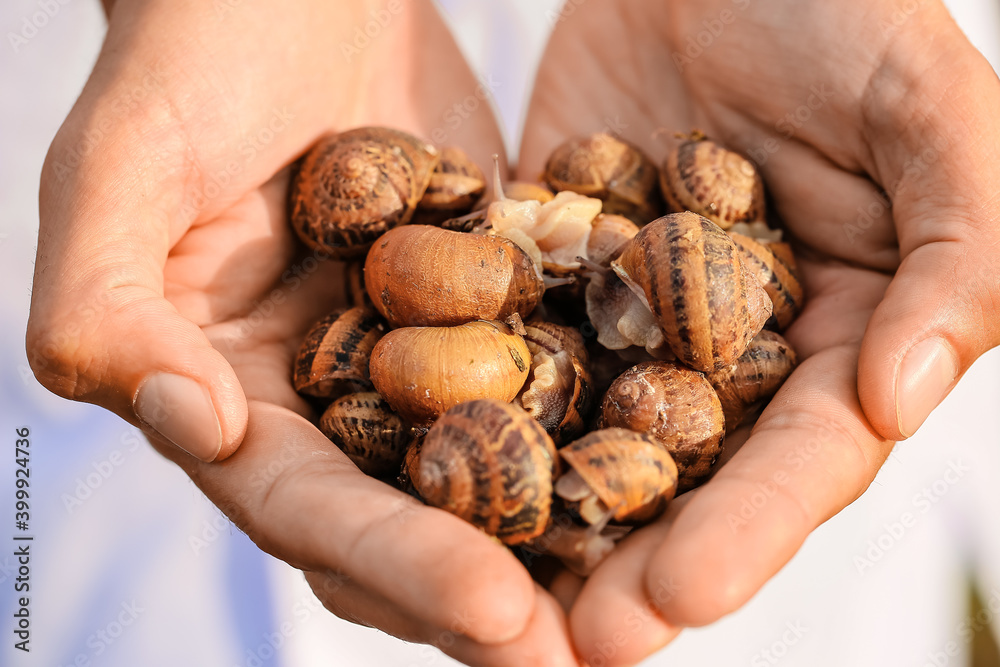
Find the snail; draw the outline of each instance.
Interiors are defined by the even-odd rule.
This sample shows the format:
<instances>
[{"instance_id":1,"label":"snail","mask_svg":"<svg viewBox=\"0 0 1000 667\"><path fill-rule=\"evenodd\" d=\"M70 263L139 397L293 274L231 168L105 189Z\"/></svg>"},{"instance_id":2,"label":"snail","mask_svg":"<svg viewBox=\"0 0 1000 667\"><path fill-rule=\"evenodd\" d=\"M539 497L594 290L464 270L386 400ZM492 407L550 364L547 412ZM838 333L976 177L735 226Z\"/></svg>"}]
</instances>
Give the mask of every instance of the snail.
<instances>
[{"instance_id":1,"label":"snail","mask_svg":"<svg viewBox=\"0 0 1000 667\"><path fill-rule=\"evenodd\" d=\"M412 427L398 416L377 392L359 392L345 395L335 400L320 417L320 430L329 438L366 474L377 477L382 477L398 473L409 445L414 437Z\"/></svg>"},{"instance_id":2,"label":"snail","mask_svg":"<svg viewBox=\"0 0 1000 667\"><path fill-rule=\"evenodd\" d=\"M541 424L557 445L569 441L583 433L593 402L590 374L586 366L586 354L582 338L575 330L550 323L537 322L525 325L525 342L532 356L529 376L517 399L520 405Z\"/></svg>"},{"instance_id":3,"label":"snail","mask_svg":"<svg viewBox=\"0 0 1000 667\"><path fill-rule=\"evenodd\" d=\"M421 446L413 481L417 490L428 504L444 509L475 525L509 545L522 543L542 534L549 521L556 452L552 441L539 424L517 406L495 400L480 399L453 406L430 428Z\"/></svg>"},{"instance_id":4,"label":"snail","mask_svg":"<svg viewBox=\"0 0 1000 667\"><path fill-rule=\"evenodd\" d=\"M304 157L290 188L290 222L301 239L311 248L339 259L360 257L381 234L390 229L409 222L439 160L438 152L434 147L404 132L381 127L363 127L322 138Z\"/></svg>"},{"instance_id":5,"label":"snail","mask_svg":"<svg viewBox=\"0 0 1000 667\"><path fill-rule=\"evenodd\" d=\"M716 391L724 412L727 432L735 429L760 403L769 398L776 392L791 373L797 362L796 354L786 340L776 333L764 329L753 339L746 351L732 367L706 374L706 378Z\"/></svg>"},{"instance_id":6,"label":"snail","mask_svg":"<svg viewBox=\"0 0 1000 667\"><path fill-rule=\"evenodd\" d=\"M544 284L531 258L514 243L504 238L467 234L421 225L407 225L387 232L371 249L366 260L364 274L367 291L376 308L394 327L419 326L454 326L478 319L504 319L513 314L526 317L542 297Z\"/></svg>"},{"instance_id":7,"label":"snail","mask_svg":"<svg viewBox=\"0 0 1000 667\"><path fill-rule=\"evenodd\" d=\"M711 220L724 230L736 223L748 223L765 219L765 204L763 182L754 164L739 154L722 147L709 139L701 132L695 131L669 153L660 172L660 186L669 210L676 212L691 211Z\"/></svg>"},{"instance_id":8,"label":"snail","mask_svg":"<svg viewBox=\"0 0 1000 667\"><path fill-rule=\"evenodd\" d=\"M418 204L413 222L418 224L440 225L443 221L469 213L482 196L486 188L485 176L480 168L461 149L454 147L445 147L440 150L440 160L430 178L429 184Z\"/></svg>"},{"instance_id":9,"label":"snail","mask_svg":"<svg viewBox=\"0 0 1000 667\"><path fill-rule=\"evenodd\" d=\"M657 167L638 147L607 133L601 132L582 138L571 139L555 149L547 161L544 177L547 184L555 191L570 191L602 200L604 213L624 215L641 226L662 213L662 201L657 190Z\"/></svg>"},{"instance_id":10,"label":"snail","mask_svg":"<svg viewBox=\"0 0 1000 667\"><path fill-rule=\"evenodd\" d=\"M600 214L595 220L587 242L586 258L595 264L606 267L610 266L610 262L618 257L626 244L639 233L639 227L627 218L623 216L610 214Z\"/></svg>"},{"instance_id":11,"label":"snail","mask_svg":"<svg viewBox=\"0 0 1000 667\"><path fill-rule=\"evenodd\" d=\"M355 260L344 263L344 283L346 287L348 302L353 306L373 306L365 287L363 270L364 266L364 262Z\"/></svg>"},{"instance_id":12,"label":"snail","mask_svg":"<svg viewBox=\"0 0 1000 667\"><path fill-rule=\"evenodd\" d=\"M741 234L729 232L730 236L742 253L743 262L757 278L771 300L773 313L767 324L781 331L787 328L801 310L804 299L804 291L798 276L797 266L789 244L780 242L762 242Z\"/></svg>"},{"instance_id":13,"label":"snail","mask_svg":"<svg viewBox=\"0 0 1000 667\"><path fill-rule=\"evenodd\" d=\"M510 181L504 187L504 191L507 198L520 201L531 200L535 200L542 204L549 202L554 198L554 194L543 184L532 183L519 181Z\"/></svg>"},{"instance_id":14,"label":"snail","mask_svg":"<svg viewBox=\"0 0 1000 667\"><path fill-rule=\"evenodd\" d=\"M384 321L372 308L355 307L347 310L337 309L314 324L307 333L299 349L293 367L293 384L297 392L323 398L334 398L348 392L370 389L369 374L369 359L373 349L386 330Z\"/></svg>"},{"instance_id":15,"label":"snail","mask_svg":"<svg viewBox=\"0 0 1000 667\"><path fill-rule=\"evenodd\" d=\"M585 292L586 313L597 334L597 343L610 350L623 350L633 346L642 347L651 353L658 352L662 357L662 351L668 350L663 333L647 302L636 295L615 273L600 266L588 266L592 269L588 274L590 279Z\"/></svg>"},{"instance_id":16,"label":"snail","mask_svg":"<svg viewBox=\"0 0 1000 667\"><path fill-rule=\"evenodd\" d=\"M523 339L506 324L495 321L476 321L453 327L408 327L391 331L382 338L372 351L370 364L371 380L375 388L396 412L418 426L429 424L451 407L473 399L492 398L507 402L515 398L528 377L531 360L531 355Z\"/></svg>"},{"instance_id":17,"label":"snail","mask_svg":"<svg viewBox=\"0 0 1000 667\"><path fill-rule=\"evenodd\" d=\"M677 490L678 470L670 454L664 446L649 435L620 428L608 428L592 432L559 450L559 454L570 468L557 479L554 488L555 492L589 524L601 526L610 519L618 522L631 523L642 523L650 521L660 515Z\"/></svg>"},{"instance_id":18,"label":"snail","mask_svg":"<svg viewBox=\"0 0 1000 667\"><path fill-rule=\"evenodd\" d=\"M647 225L629 242L611 266L621 279L647 306L653 314L669 346L679 360L697 370L706 371L721 369L734 363L771 315L772 306L766 292L742 262L740 252L732 240L714 223L694 213L685 212L665 216Z\"/></svg>"},{"instance_id":19,"label":"snail","mask_svg":"<svg viewBox=\"0 0 1000 667\"><path fill-rule=\"evenodd\" d=\"M598 428L619 427L650 435L665 446L676 464L679 476L678 486L681 491L692 488L708 476L720 452L725 430L725 419L719 397L703 374L672 362L652 361L638 364L619 376L612 384L605 395L599 411Z\"/></svg>"},{"instance_id":20,"label":"snail","mask_svg":"<svg viewBox=\"0 0 1000 667\"><path fill-rule=\"evenodd\" d=\"M519 546L514 552L530 567L533 553L557 557L569 570L582 577L588 577L613 550L617 541L621 540L632 530L631 526L612 524L602 526L582 526L573 521L569 512L559 507L560 498L555 496L550 521L544 533L538 537Z\"/></svg>"}]
</instances>

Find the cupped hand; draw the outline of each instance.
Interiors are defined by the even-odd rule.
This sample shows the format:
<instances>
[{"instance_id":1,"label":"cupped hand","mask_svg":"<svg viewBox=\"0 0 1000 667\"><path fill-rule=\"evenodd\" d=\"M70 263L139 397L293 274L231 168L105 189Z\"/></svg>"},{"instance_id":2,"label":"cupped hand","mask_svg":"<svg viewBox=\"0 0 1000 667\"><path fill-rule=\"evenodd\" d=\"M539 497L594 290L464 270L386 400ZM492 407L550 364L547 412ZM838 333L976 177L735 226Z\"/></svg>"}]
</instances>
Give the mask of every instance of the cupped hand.
<instances>
[{"instance_id":1,"label":"cupped hand","mask_svg":"<svg viewBox=\"0 0 1000 667\"><path fill-rule=\"evenodd\" d=\"M662 160L675 132L698 128L759 164L772 197L772 210L794 241L806 285L808 304L786 335L803 360L763 414L746 443L715 477L660 521L631 535L577 591L569 617L572 635L582 657L604 665L631 665L670 641L683 627L707 624L740 607L793 556L810 532L864 492L898 439L910 437L976 358L1000 341L1000 226L999 85L991 68L966 39L939 2L826 2L791 0L678 0L654 3L636 0L619 3L568 3L561 15L537 80L521 152L521 178L537 177L551 148L572 135L603 131L621 134Z\"/></svg>"},{"instance_id":2,"label":"cupped hand","mask_svg":"<svg viewBox=\"0 0 1000 667\"><path fill-rule=\"evenodd\" d=\"M42 175L40 236L27 341L30 364L42 384L61 396L100 404L143 429L162 453L179 464L218 506L263 549L305 571L323 604L339 615L413 641L429 642L474 665L574 664L561 608L529 576L510 553L452 515L416 504L405 495L359 472L305 417L310 409L290 387L291 358L309 325L344 300L339 266L302 250L289 231L284 210L290 163L324 133L361 125L388 125L465 149L483 167L503 147L483 89L474 79L430 2L166 2L162 0L122 0L111 9L107 39L85 90L51 146Z\"/></svg>"}]
</instances>

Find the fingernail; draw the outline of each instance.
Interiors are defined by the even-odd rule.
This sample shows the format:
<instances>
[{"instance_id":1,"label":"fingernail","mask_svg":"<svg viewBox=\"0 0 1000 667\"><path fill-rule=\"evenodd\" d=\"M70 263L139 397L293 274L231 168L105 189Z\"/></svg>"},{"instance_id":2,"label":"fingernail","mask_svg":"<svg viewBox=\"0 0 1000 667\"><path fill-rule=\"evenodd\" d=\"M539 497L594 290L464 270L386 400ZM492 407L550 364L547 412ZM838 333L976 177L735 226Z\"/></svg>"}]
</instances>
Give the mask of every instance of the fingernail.
<instances>
[{"instance_id":1,"label":"fingernail","mask_svg":"<svg viewBox=\"0 0 1000 667\"><path fill-rule=\"evenodd\" d=\"M912 436L932 411L943 399L958 375L958 361L951 348L943 339L935 337L924 340L912 347L903 358L897 378L896 393L897 422L900 433L905 437Z\"/></svg>"},{"instance_id":2,"label":"fingernail","mask_svg":"<svg viewBox=\"0 0 1000 667\"><path fill-rule=\"evenodd\" d=\"M222 440L220 424L208 389L189 377L168 373L158 373L147 378L140 387L133 402L134 411L141 421L175 446L204 461L213 461L221 449Z\"/></svg>"}]
</instances>

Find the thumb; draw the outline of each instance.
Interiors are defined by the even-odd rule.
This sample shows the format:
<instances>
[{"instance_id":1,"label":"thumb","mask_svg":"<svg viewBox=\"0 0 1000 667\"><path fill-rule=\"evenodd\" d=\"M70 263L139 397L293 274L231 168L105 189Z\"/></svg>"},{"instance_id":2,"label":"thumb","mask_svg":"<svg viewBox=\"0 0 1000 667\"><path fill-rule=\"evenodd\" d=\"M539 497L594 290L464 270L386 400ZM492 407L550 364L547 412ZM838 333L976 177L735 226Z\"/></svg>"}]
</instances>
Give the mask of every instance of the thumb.
<instances>
[{"instance_id":1,"label":"thumb","mask_svg":"<svg viewBox=\"0 0 1000 667\"><path fill-rule=\"evenodd\" d=\"M40 230L26 342L29 364L41 384L62 397L98 404L206 462L226 457L237 449L247 426L246 398L232 367L210 343L198 325L181 315L164 297L164 265L171 246L186 230L179 208L185 182L184 151L156 136L144 135L142 142L132 141L127 132L108 135L71 171L57 160L84 137L79 121L68 120L53 143L43 169L40 197ZM159 151L139 149L136 144L161 146Z\"/></svg>"},{"instance_id":2,"label":"thumb","mask_svg":"<svg viewBox=\"0 0 1000 667\"><path fill-rule=\"evenodd\" d=\"M995 195L1000 182L1000 155L996 149L1000 128L994 114L1000 99L995 74L974 51L969 57L950 55L954 61L940 67L936 76L925 76L926 68L920 68L920 80L911 82L915 104L928 111L925 123L910 123L902 133L883 126L881 136L903 137L890 147L872 148L890 173L880 181L897 185L887 188L893 200L893 213L903 261L869 323L862 344L859 360L858 392L868 420L882 436L896 441L911 436L979 356L1000 343L1000 256L1000 201ZM882 115L887 119L904 119L911 110L904 109ZM969 82L960 86L950 85L954 79Z\"/></svg>"}]
</instances>

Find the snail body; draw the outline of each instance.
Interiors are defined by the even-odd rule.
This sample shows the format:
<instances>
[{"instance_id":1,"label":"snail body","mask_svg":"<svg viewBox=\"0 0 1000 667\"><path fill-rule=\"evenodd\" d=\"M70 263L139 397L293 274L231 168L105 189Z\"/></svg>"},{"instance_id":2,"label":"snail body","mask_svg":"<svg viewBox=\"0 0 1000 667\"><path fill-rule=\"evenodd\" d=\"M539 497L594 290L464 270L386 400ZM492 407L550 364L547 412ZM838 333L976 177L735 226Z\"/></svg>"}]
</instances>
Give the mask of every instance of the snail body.
<instances>
[{"instance_id":1,"label":"snail body","mask_svg":"<svg viewBox=\"0 0 1000 667\"><path fill-rule=\"evenodd\" d=\"M617 522L634 523L648 522L661 514L676 492L678 477L677 467L666 448L651 436L621 428L607 428L592 432L559 450L559 454L570 468L555 483L555 493L576 508L583 519L591 524L599 524L608 517Z\"/></svg>"},{"instance_id":2,"label":"snail body","mask_svg":"<svg viewBox=\"0 0 1000 667\"><path fill-rule=\"evenodd\" d=\"M319 425L322 432L336 444L365 473L379 478L398 473L408 447L414 438L412 427L391 410L387 402L377 392L359 392L345 395L334 401L321 416Z\"/></svg>"},{"instance_id":3,"label":"snail body","mask_svg":"<svg viewBox=\"0 0 1000 667\"><path fill-rule=\"evenodd\" d=\"M364 274L367 291L375 307L394 327L423 326L455 326L478 319L504 319L515 313L526 318L544 294L544 285L530 257L514 243L504 238L467 234L421 225L409 225L389 231L373 246L366 260Z\"/></svg>"},{"instance_id":4,"label":"snail body","mask_svg":"<svg viewBox=\"0 0 1000 667\"><path fill-rule=\"evenodd\" d=\"M624 215L641 225L657 217L662 209L662 202L656 189L658 172L656 166L637 146L604 132L581 138L571 139L555 149L547 162L544 177L547 184L555 191L570 191L602 200L604 213Z\"/></svg>"},{"instance_id":5,"label":"snail body","mask_svg":"<svg viewBox=\"0 0 1000 667\"><path fill-rule=\"evenodd\" d=\"M736 223L747 223L765 219L765 204L763 182L755 166L746 158L715 143L699 132L695 132L669 154L660 172L660 185L669 210L676 212L691 211L711 220L724 230Z\"/></svg>"},{"instance_id":6,"label":"snail body","mask_svg":"<svg viewBox=\"0 0 1000 667\"><path fill-rule=\"evenodd\" d=\"M371 380L375 388L398 414L418 426L429 424L451 407L473 399L491 398L510 403L517 395L529 374L531 355L523 339L503 323L492 321L476 321L453 327L410 327L389 331L373 349L370 362Z\"/></svg>"},{"instance_id":7,"label":"snail body","mask_svg":"<svg viewBox=\"0 0 1000 667\"><path fill-rule=\"evenodd\" d=\"M678 359L697 370L708 371L724 368L734 363L771 315L771 302L763 288L742 262L740 252L733 242L717 225L697 214L687 212L668 215L647 225L626 245L621 254L611 265L621 279L647 306L653 314L669 346Z\"/></svg>"},{"instance_id":8,"label":"snail body","mask_svg":"<svg viewBox=\"0 0 1000 667\"><path fill-rule=\"evenodd\" d=\"M378 127L363 127L322 138L305 156L292 182L290 192L290 222L299 236L310 248L340 259L360 257L380 235L392 228L409 222L428 185L439 158L437 149L406 132Z\"/></svg>"},{"instance_id":9,"label":"snail body","mask_svg":"<svg viewBox=\"0 0 1000 667\"><path fill-rule=\"evenodd\" d=\"M350 309L338 309L323 318L311 327L299 349L293 368L293 385L298 392L323 398L334 398L350 391L357 391L372 387L369 381L369 359L373 349L386 330L385 322L371 307L355 307Z\"/></svg>"},{"instance_id":10,"label":"snail body","mask_svg":"<svg viewBox=\"0 0 1000 667\"><path fill-rule=\"evenodd\" d=\"M475 525L507 544L519 544L543 534L549 521L556 452L552 441L538 423L516 406L498 401L485 399L471 401L451 408L430 428L421 446L414 481L417 490L428 504L444 509Z\"/></svg>"},{"instance_id":11,"label":"snail body","mask_svg":"<svg viewBox=\"0 0 1000 667\"><path fill-rule=\"evenodd\" d=\"M721 403L715 391L703 374L672 362L653 361L640 363L619 376L610 386L601 405L598 424L600 428L618 427L648 434L664 445L676 464L679 476L679 489L691 489L708 476L720 453L725 430L725 419Z\"/></svg>"}]
</instances>

